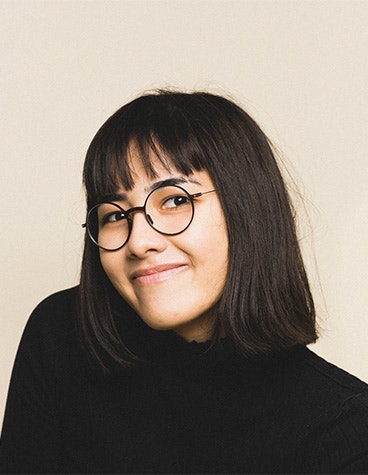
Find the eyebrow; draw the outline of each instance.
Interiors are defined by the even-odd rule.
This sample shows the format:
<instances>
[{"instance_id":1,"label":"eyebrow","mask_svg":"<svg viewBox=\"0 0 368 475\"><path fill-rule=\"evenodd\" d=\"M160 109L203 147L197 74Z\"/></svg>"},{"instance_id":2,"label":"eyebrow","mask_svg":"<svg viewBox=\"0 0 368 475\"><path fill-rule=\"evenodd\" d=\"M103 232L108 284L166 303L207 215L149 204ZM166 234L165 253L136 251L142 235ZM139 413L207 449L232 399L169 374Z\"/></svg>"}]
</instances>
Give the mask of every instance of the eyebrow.
<instances>
[{"instance_id":1,"label":"eyebrow","mask_svg":"<svg viewBox=\"0 0 368 475\"><path fill-rule=\"evenodd\" d=\"M201 183L197 180L188 176L180 175L181 176L167 178L167 179L157 181L153 183L148 187L144 187L144 192L149 193L155 189L160 187L169 186L173 186L182 184L187 183L191 183L201 185ZM102 198L101 202L114 201L127 201L128 197L126 193L121 193L117 192L112 194L104 195Z\"/></svg>"},{"instance_id":2,"label":"eyebrow","mask_svg":"<svg viewBox=\"0 0 368 475\"><path fill-rule=\"evenodd\" d=\"M197 180L196 179L180 175L182 176L175 177L171 177L167 179L158 181L153 183L148 187L147 187L143 190L148 193L152 191L154 189L160 187L169 186L173 186L185 183L193 183L198 185L202 184Z\"/></svg>"}]
</instances>

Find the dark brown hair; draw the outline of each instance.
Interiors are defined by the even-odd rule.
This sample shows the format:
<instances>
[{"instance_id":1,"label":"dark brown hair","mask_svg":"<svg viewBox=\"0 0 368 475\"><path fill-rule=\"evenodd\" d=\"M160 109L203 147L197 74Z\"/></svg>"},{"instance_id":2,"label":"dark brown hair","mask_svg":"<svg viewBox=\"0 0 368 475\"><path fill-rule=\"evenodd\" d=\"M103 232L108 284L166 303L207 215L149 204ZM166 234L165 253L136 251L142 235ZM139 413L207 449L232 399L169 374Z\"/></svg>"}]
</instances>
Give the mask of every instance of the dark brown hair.
<instances>
[{"instance_id":1,"label":"dark brown hair","mask_svg":"<svg viewBox=\"0 0 368 475\"><path fill-rule=\"evenodd\" d=\"M315 326L315 309L297 238L294 213L286 187L269 141L258 125L243 109L227 98L204 92L187 93L168 91L158 91L140 97L122 107L105 122L94 137L87 152L84 168L84 181L89 209L104 197L114 192L121 183L128 189L134 186L128 158L128 147L133 143L137 146L148 174L155 175L149 152L153 150L160 161L167 166L172 166L187 175L196 170L207 170L214 184L226 218L229 241L229 264L226 284L218 306L218 320L228 336L243 354L252 354L314 342L317 338ZM116 330L111 308L112 287L100 263L98 249L86 235L80 286L80 321L84 343L99 364L106 369L112 360L126 366L135 359L125 346Z\"/></svg>"}]
</instances>

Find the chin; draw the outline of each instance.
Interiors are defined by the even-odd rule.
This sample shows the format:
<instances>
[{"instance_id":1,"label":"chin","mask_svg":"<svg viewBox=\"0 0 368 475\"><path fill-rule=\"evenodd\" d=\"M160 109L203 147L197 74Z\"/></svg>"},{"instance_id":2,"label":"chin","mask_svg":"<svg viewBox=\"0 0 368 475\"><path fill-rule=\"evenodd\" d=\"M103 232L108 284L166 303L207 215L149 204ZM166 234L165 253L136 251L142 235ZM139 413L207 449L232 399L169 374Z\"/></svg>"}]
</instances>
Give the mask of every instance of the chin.
<instances>
[{"instance_id":1,"label":"chin","mask_svg":"<svg viewBox=\"0 0 368 475\"><path fill-rule=\"evenodd\" d=\"M178 325L168 321L159 321L155 319L141 317L144 322L151 328L155 330L162 331L166 331L170 330L175 331L175 330L178 326Z\"/></svg>"}]
</instances>

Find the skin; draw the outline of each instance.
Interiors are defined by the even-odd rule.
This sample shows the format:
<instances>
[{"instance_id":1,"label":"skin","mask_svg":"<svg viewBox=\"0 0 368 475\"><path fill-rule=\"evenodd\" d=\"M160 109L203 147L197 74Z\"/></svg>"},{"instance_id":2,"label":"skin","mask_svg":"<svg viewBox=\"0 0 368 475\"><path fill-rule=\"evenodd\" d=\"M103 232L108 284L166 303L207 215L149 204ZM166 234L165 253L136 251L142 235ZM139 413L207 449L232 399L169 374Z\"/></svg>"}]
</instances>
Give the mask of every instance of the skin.
<instances>
[{"instance_id":1,"label":"skin","mask_svg":"<svg viewBox=\"0 0 368 475\"><path fill-rule=\"evenodd\" d=\"M221 296L224 287L228 265L228 238L224 216L216 193L210 193L195 200L194 218L190 226L181 234L174 236L162 235L149 226L143 213L135 213L133 217L133 228L127 244L118 251L111 252L100 249L100 256L103 268L115 288L149 326L158 330L172 330L188 341L205 341L211 337L215 316L214 306ZM156 161L157 176L153 178L147 177L138 154L132 151L131 155L133 174L136 181L132 190L119 189L122 200L115 201L125 209L137 206L142 206L150 188L156 183L173 177L185 180L181 184L190 194L215 189L207 171L195 172L188 177L174 170L169 171Z\"/></svg>"}]
</instances>

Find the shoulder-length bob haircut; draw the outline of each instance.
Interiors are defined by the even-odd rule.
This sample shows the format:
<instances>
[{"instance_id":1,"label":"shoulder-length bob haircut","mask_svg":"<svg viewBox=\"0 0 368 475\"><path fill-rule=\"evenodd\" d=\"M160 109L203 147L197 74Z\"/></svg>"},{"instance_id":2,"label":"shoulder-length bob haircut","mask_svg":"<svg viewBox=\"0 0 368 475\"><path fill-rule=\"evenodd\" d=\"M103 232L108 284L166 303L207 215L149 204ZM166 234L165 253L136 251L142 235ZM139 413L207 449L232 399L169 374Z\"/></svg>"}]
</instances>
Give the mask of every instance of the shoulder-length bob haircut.
<instances>
[{"instance_id":1,"label":"shoulder-length bob haircut","mask_svg":"<svg viewBox=\"0 0 368 475\"><path fill-rule=\"evenodd\" d=\"M139 97L116 111L100 128L88 148L84 168L84 179L88 210L122 185L128 189L134 187L134 178L131 172L128 150L132 143L137 148L148 174L155 176L154 165L150 159L152 151L164 166L174 168L186 175L202 170L207 171L214 184L226 218L229 246L227 279L218 307L218 319L227 336L243 354L250 355L314 342L317 338L314 305L298 242L293 208L269 140L257 124L243 109L227 98L206 92L189 93L159 90ZM101 265L98 249L86 235L81 274L79 306L79 320L84 344L105 371L113 361L125 366L131 364L135 357L125 346L117 331L112 312L113 289Z\"/></svg>"}]
</instances>

